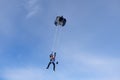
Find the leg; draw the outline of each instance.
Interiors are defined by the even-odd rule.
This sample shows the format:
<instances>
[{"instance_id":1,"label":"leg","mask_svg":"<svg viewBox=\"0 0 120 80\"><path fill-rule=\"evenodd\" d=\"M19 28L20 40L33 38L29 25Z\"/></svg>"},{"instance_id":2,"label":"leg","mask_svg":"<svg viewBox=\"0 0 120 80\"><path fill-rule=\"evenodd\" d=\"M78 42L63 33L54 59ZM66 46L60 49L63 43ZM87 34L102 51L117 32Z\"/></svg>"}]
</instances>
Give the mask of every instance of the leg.
<instances>
[{"instance_id":1,"label":"leg","mask_svg":"<svg viewBox=\"0 0 120 80\"><path fill-rule=\"evenodd\" d=\"M56 63L52 62L53 66L53 70L55 71L55 64Z\"/></svg>"},{"instance_id":2,"label":"leg","mask_svg":"<svg viewBox=\"0 0 120 80\"><path fill-rule=\"evenodd\" d=\"M49 62L47 68L45 69L48 69L51 63L52 62Z\"/></svg>"}]
</instances>

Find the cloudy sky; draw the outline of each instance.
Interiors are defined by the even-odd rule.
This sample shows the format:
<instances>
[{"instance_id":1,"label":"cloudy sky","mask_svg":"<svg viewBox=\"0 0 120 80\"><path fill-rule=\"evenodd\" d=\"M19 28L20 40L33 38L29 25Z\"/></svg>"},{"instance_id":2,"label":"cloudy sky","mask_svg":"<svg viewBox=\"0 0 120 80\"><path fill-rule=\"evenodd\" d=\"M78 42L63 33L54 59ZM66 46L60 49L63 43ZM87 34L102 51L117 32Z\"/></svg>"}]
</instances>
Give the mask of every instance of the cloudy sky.
<instances>
[{"instance_id":1,"label":"cloudy sky","mask_svg":"<svg viewBox=\"0 0 120 80\"><path fill-rule=\"evenodd\" d=\"M0 80L120 80L120 0L0 0ZM65 27L59 28L59 31L57 35L56 44L55 48L53 49L53 44L55 40L55 32L57 27L54 24L55 17L59 15L63 15L67 20ZM56 66L56 70L54 73L52 70L52 64L48 70L45 69L49 61L49 55L52 50L56 50L57 54L56 60L60 62Z\"/></svg>"}]
</instances>

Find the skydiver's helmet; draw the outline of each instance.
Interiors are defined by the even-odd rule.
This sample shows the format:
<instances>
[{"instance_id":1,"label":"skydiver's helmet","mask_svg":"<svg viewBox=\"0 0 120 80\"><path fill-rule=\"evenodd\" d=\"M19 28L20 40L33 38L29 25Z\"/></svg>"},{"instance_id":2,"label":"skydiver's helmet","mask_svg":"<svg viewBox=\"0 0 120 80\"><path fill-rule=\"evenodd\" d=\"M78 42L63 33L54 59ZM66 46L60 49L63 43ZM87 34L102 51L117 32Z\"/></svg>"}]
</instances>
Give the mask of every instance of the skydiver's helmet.
<instances>
[{"instance_id":1,"label":"skydiver's helmet","mask_svg":"<svg viewBox=\"0 0 120 80\"><path fill-rule=\"evenodd\" d=\"M60 25L63 26L66 24L66 19L62 16L57 16L55 21L55 25L58 26Z\"/></svg>"},{"instance_id":2,"label":"skydiver's helmet","mask_svg":"<svg viewBox=\"0 0 120 80\"><path fill-rule=\"evenodd\" d=\"M53 54L50 54L49 57L53 57Z\"/></svg>"}]
</instances>

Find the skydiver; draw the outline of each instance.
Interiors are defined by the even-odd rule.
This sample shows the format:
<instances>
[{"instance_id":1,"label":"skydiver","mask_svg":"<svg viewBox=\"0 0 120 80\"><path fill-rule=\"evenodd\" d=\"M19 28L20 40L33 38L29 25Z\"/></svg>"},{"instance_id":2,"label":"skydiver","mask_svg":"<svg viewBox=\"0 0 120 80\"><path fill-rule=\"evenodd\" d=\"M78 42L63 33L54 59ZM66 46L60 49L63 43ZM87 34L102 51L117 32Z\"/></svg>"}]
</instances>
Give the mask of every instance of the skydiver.
<instances>
[{"instance_id":1,"label":"skydiver","mask_svg":"<svg viewBox=\"0 0 120 80\"><path fill-rule=\"evenodd\" d=\"M53 71L55 71L55 63L56 52L53 53L53 52L49 55L50 59L50 63L49 61L48 65L46 69L48 69L51 63L53 64ZM59 63L57 62L56 62L57 65Z\"/></svg>"}]
</instances>

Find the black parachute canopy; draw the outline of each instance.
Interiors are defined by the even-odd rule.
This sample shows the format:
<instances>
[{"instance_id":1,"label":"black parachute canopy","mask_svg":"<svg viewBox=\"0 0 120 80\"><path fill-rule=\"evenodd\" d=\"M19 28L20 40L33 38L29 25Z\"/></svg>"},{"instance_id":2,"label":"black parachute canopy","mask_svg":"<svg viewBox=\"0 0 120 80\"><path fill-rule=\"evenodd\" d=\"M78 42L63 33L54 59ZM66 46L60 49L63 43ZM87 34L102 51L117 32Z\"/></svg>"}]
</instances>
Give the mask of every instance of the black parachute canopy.
<instances>
[{"instance_id":1,"label":"black parachute canopy","mask_svg":"<svg viewBox=\"0 0 120 80\"><path fill-rule=\"evenodd\" d=\"M66 19L62 16L57 16L55 22L53 23L57 26L64 26L66 23Z\"/></svg>"}]
</instances>

